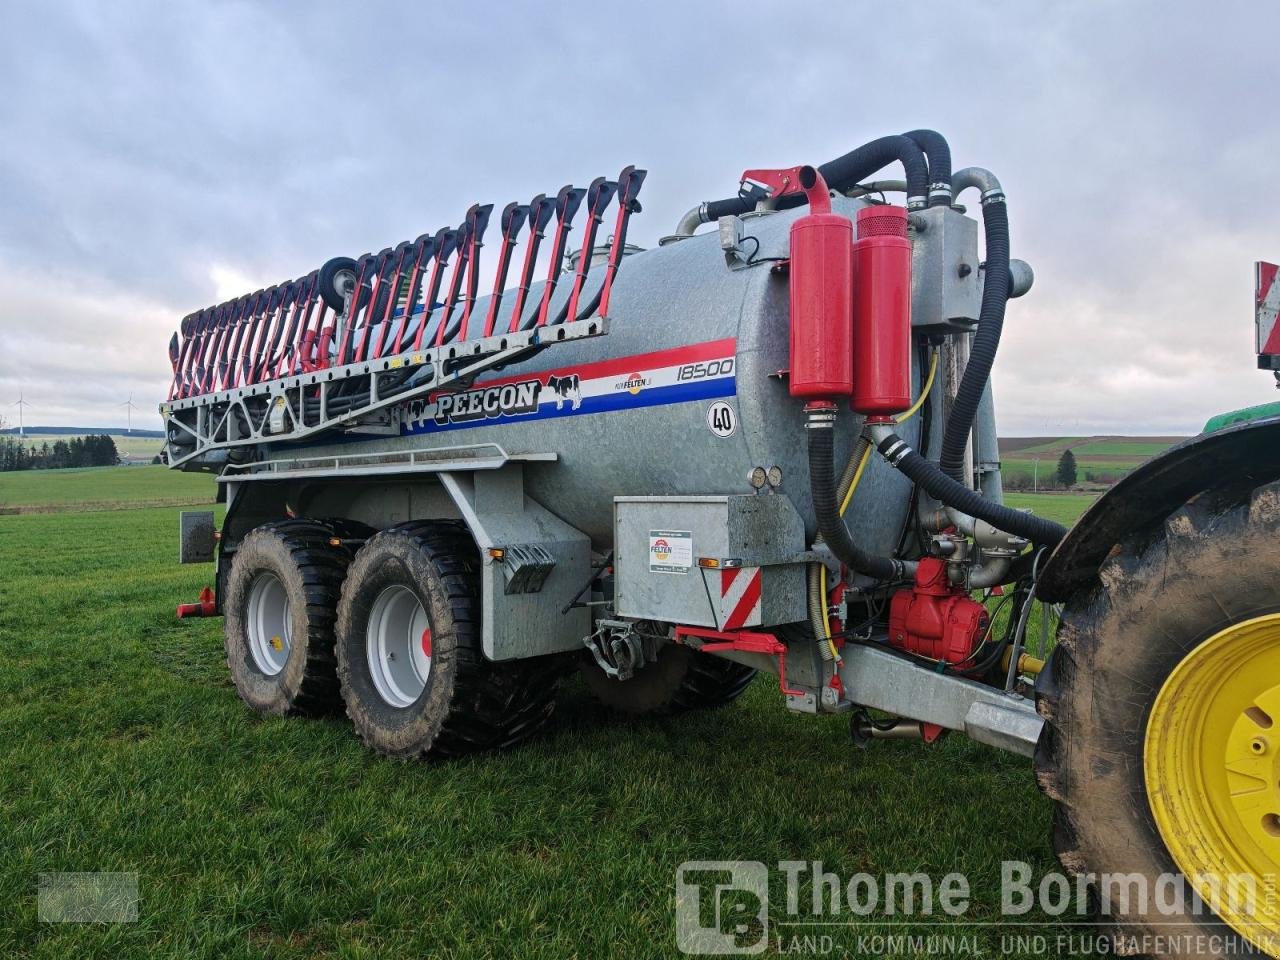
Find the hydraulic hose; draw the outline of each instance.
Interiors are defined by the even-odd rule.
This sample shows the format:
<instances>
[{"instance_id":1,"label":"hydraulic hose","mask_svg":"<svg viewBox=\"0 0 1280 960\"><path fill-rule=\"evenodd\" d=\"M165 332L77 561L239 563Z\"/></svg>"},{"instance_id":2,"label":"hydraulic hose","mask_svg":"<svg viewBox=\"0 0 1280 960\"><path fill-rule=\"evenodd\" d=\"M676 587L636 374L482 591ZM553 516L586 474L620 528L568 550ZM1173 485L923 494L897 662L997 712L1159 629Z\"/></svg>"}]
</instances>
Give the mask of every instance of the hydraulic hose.
<instances>
[{"instance_id":1,"label":"hydraulic hose","mask_svg":"<svg viewBox=\"0 0 1280 960\"><path fill-rule=\"evenodd\" d=\"M945 426L938 465L949 478L964 482L965 453L973 423L991 372L1001 337L1006 305L1010 290L1009 233L1005 197L996 179L988 174L982 198L985 245L985 275L978 326L971 345L970 355ZM964 170L953 177L957 195L964 186L975 185L970 170Z\"/></svg>"},{"instance_id":2,"label":"hydraulic hose","mask_svg":"<svg viewBox=\"0 0 1280 960\"><path fill-rule=\"evenodd\" d=\"M891 135L871 141L817 168L830 189L843 192L893 162L902 162L907 183L907 205L910 210L926 207L929 190L929 171L924 152L914 139L900 135ZM742 214L755 208L755 196L736 196L720 200L706 202L696 209L700 223L712 222L724 216ZM780 209L805 202L802 195L788 195L778 202ZM692 210L681 221L682 228L695 215Z\"/></svg>"},{"instance_id":3,"label":"hydraulic hose","mask_svg":"<svg viewBox=\"0 0 1280 960\"><path fill-rule=\"evenodd\" d=\"M814 633L821 657L825 661L832 661L827 613L825 602L824 566L821 562L810 563L807 574L807 588L808 600L807 607L810 626Z\"/></svg>"},{"instance_id":4,"label":"hydraulic hose","mask_svg":"<svg viewBox=\"0 0 1280 960\"><path fill-rule=\"evenodd\" d=\"M904 578L907 566L901 561L867 554L854 543L840 514L834 473L833 456L835 407L831 406L809 409L809 420L806 425L808 436L808 455L811 491L818 527L824 541L838 559L852 570L878 580L892 580Z\"/></svg>"},{"instance_id":5,"label":"hydraulic hose","mask_svg":"<svg viewBox=\"0 0 1280 960\"><path fill-rule=\"evenodd\" d=\"M860 435L853 453L840 478L837 488L837 493L840 505L839 513L842 517L847 511L854 493L869 462L872 449L872 445L869 439L864 435Z\"/></svg>"},{"instance_id":6,"label":"hydraulic hose","mask_svg":"<svg viewBox=\"0 0 1280 960\"><path fill-rule=\"evenodd\" d=\"M903 135L916 143L925 153L927 157L929 174L929 185L928 206L950 206L952 198L952 183L951 156L948 143L940 133L929 129L920 129L907 132Z\"/></svg>"},{"instance_id":7,"label":"hydraulic hose","mask_svg":"<svg viewBox=\"0 0 1280 960\"><path fill-rule=\"evenodd\" d=\"M859 437L853 453L840 478L837 489L840 505L841 517L847 512L853 495L870 459L872 442L864 432ZM938 365L938 353L935 349L931 354L929 371L919 396L910 408L896 417L896 423L901 424L909 420L922 408L928 397L935 382Z\"/></svg>"},{"instance_id":8,"label":"hydraulic hose","mask_svg":"<svg viewBox=\"0 0 1280 960\"><path fill-rule=\"evenodd\" d=\"M1066 535L1066 528L1056 523L1015 510L990 500L949 476L918 454L885 424L873 426L871 431L878 450L890 463L937 500L962 512L986 521L998 529L1027 539L1039 545L1054 546ZM810 437L811 463L813 457Z\"/></svg>"}]
</instances>

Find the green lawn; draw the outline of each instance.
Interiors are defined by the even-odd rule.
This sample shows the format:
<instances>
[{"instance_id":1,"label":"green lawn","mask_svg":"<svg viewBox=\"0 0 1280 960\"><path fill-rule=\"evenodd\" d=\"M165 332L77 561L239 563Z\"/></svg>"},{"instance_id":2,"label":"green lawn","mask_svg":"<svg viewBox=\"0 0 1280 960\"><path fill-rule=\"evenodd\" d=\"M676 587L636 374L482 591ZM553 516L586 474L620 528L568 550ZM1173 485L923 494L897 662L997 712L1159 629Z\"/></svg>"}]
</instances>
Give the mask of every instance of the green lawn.
<instances>
[{"instance_id":1,"label":"green lawn","mask_svg":"<svg viewBox=\"0 0 1280 960\"><path fill-rule=\"evenodd\" d=\"M669 957L676 954L673 931L674 873L690 859L817 860L846 880L857 873L964 871L973 881L971 921L998 917L1000 861L1025 860L1039 873L1057 868L1049 847L1050 805L1035 786L1029 762L952 736L933 746L888 741L863 752L850 748L847 718L794 716L784 710L775 682L759 677L741 700L722 711L667 719L619 721L600 710L576 681L568 685L549 735L519 750L445 763L392 763L363 750L345 720L263 719L244 710L226 675L219 620L175 621L173 604L194 598L213 568L175 564L176 508L0 516L0 824L0 957ZM140 875L139 921L120 925L40 924L36 918L36 874L53 871L126 871ZM97 473L99 486L137 502L129 482L154 483L141 467ZM1083 506L1085 497L1018 497L1061 519ZM840 953L853 949L854 935L886 932L865 924L831 929ZM997 951L999 929L977 931L988 953Z\"/></svg>"},{"instance_id":2,"label":"green lawn","mask_svg":"<svg viewBox=\"0 0 1280 960\"><path fill-rule=\"evenodd\" d=\"M0 472L0 512L29 512L118 509L128 507L181 505L207 503L213 500L217 489L214 479L208 474L173 471L163 466L141 466Z\"/></svg>"},{"instance_id":3,"label":"green lawn","mask_svg":"<svg viewBox=\"0 0 1280 960\"><path fill-rule=\"evenodd\" d=\"M1069 526L1098 498L1092 494L1052 493L1006 493L1005 500L1009 506L1019 509L1028 509L1036 514Z\"/></svg>"},{"instance_id":4,"label":"green lawn","mask_svg":"<svg viewBox=\"0 0 1280 960\"><path fill-rule=\"evenodd\" d=\"M1167 440L1145 441L1135 438L1123 440L1090 442L1071 446L1072 451L1077 457L1104 456L1116 456L1145 459L1161 453L1172 444Z\"/></svg>"}]
</instances>

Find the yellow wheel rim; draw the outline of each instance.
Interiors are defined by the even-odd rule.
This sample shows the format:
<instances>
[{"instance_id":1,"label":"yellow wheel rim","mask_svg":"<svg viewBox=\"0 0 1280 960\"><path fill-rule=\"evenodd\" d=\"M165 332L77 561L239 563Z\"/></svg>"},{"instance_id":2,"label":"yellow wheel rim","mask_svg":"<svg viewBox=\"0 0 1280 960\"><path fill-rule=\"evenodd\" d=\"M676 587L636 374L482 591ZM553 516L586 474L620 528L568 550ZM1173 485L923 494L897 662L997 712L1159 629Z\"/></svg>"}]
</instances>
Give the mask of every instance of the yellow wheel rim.
<instances>
[{"instance_id":1,"label":"yellow wheel rim","mask_svg":"<svg viewBox=\"0 0 1280 960\"><path fill-rule=\"evenodd\" d=\"M1233 929L1256 944L1280 936L1280 905L1275 894L1280 871L1280 613L1234 624L1202 642L1176 666L1156 696L1148 723L1144 749L1144 773L1150 807L1162 838L1182 874L1201 899ZM1254 896L1230 896L1231 884L1251 876Z\"/></svg>"}]
</instances>

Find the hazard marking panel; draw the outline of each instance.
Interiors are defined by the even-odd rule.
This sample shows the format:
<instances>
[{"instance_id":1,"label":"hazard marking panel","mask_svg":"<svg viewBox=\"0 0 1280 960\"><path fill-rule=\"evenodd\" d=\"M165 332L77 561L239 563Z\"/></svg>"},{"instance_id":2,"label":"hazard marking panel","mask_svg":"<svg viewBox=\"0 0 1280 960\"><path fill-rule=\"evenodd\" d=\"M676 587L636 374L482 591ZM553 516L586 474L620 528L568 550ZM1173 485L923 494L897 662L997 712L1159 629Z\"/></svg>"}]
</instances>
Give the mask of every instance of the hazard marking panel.
<instances>
[{"instance_id":1,"label":"hazard marking panel","mask_svg":"<svg viewBox=\"0 0 1280 960\"><path fill-rule=\"evenodd\" d=\"M721 630L728 630L760 625L762 621L762 567L743 567L723 570L721 577Z\"/></svg>"},{"instance_id":2,"label":"hazard marking panel","mask_svg":"<svg viewBox=\"0 0 1280 960\"><path fill-rule=\"evenodd\" d=\"M1280 327L1277 323L1277 317L1280 312L1280 282L1276 281L1280 269L1275 263L1257 262L1255 268L1256 314L1256 350L1260 358L1260 366L1271 369L1275 364L1262 358L1280 357Z\"/></svg>"}]
</instances>

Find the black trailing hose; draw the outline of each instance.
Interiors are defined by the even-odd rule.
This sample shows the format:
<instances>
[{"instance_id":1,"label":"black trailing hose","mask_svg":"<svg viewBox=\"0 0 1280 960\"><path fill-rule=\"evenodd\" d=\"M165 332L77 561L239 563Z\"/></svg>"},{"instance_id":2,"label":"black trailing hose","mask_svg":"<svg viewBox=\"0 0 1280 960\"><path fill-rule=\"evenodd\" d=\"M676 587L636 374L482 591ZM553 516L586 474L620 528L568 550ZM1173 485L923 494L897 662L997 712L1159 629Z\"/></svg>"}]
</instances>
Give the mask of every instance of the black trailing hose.
<instances>
[{"instance_id":1,"label":"black trailing hose","mask_svg":"<svg viewBox=\"0 0 1280 960\"><path fill-rule=\"evenodd\" d=\"M1005 506L990 500L944 473L916 452L904 441L890 430L881 435L876 448L893 465L938 501L963 513L986 521L998 529L1027 539L1038 545L1054 546L1067 534L1066 528L1056 523ZM810 440L811 462L813 457L812 436Z\"/></svg>"},{"instance_id":2,"label":"black trailing hose","mask_svg":"<svg viewBox=\"0 0 1280 960\"><path fill-rule=\"evenodd\" d=\"M895 161L902 163L907 183L908 207L914 209L925 206L930 176L923 149L912 139L901 135L891 135L869 142L838 158L821 165L818 170L830 188L837 191L847 190ZM751 194L704 203L701 215L702 222L712 222L724 216L741 214L754 209L759 196ZM779 200L779 209L804 203L804 195L789 195Z\"/></svg>"},{"instance_id":3,"label":"black trailing hose","mask_svg":"<svg viewBox=\"0 0 1280 960\"><path fill-rule=\"evenodd\" d=\"M818 527L824 541L838 559L854 571L879 580L893 580L905 578L906 570L904 563L890 558L873 556L865 552L854 543L839 511L834 471L833 430L835 413L832 408L828 413L812 411L807 425L808 439L808 454L811 491Z\"/></svg>"},{"instance_id":4,"label":"black trailing hose","mask_svg":"<svg viewBox=\"0 0 1280 960\"><path fill-rule=\"evenodd\" d=\"M928 161L929 177L929 206L949 206L952 198L951 178L952 174L950 149L948 143L940 133L929 129L920 129L907 132L903 135L912 140L925 152Z\"/></svg>"},{"instance_id":5,"label":"black trailing hose","mask_svg":"<svg viewBox=\"0 0 1280 960\"><path fill-rule=\"evenodd\" d=\"M963 482L965 454L972 426L995 359L1000 340L1010 288L1010 246L1007 211L1004 195L997 191L983 196L983 218L986 249L985 274L979 320L967 363L944 430L939 459L940 468L950 478Z\"/></svg>"}]
</instances>

